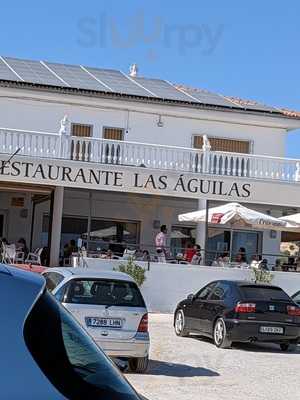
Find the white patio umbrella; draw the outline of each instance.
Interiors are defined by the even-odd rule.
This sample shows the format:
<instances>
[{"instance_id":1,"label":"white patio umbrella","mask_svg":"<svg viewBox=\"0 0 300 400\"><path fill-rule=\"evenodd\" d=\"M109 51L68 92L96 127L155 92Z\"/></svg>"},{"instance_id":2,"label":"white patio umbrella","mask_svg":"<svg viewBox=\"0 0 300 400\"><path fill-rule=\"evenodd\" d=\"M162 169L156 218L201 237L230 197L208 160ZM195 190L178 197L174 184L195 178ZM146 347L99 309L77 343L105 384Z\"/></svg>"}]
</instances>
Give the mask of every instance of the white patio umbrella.
<instances>
[{"instance_id":1,"label":"white patio umbrella","mask_svg":"<svg viewBox=\"0 0 300 400\"><path fill-rule=\"evenodd\" d=\"M111 226L111 227L93 231L90 232L90 237L104 238L112 236L115 236L117 233L117 227L115 226ZM130 235L130 232L129 232L125 230L123 231L123 235ZM87 231L86 233L83 234L84 237L88 235Z\"/></svg>"},{"instance_id":2,"label":"white patio umbrella","mask_svg":"<svg viewBox=\"0 0 300 400\"><path fill-rule=\"evenodd\" d=\"M300 226L300 213L297 213L295 214L281 217L278 219L283 220L289 222L289 223L297 225L298 223Z\"/></svg>"},{"instance_id":3,"label":"white patio umbrella","mask_svg":"<svg viewBox=\"0 0 300 400\"><path fill-rule=\"evenodd\" d=\"M207 222L210 223L222 225L228 224L238 226L246 226L258 229L277 230L281 231L288 230L300 231L300 224L298 225L289 222L282 219L273 217L251 209L244 206L238 203L227 203L227 204L208 209ZM178 218L180 222L187 222L206 223L206 209L179 215Z\"/></svg>"},{"instance_id":4,"label":"white patio umbrella","mask_svg":"<svg viewBox=\"0 0 300 400\"><path fill-rule=\"evenodd\" d=\"M186 239L190 237L191 236L189 236L185 234L180 231L176 230L175 230L171 232L170 237L172 239Z\"/></svg>"}]
</instances>

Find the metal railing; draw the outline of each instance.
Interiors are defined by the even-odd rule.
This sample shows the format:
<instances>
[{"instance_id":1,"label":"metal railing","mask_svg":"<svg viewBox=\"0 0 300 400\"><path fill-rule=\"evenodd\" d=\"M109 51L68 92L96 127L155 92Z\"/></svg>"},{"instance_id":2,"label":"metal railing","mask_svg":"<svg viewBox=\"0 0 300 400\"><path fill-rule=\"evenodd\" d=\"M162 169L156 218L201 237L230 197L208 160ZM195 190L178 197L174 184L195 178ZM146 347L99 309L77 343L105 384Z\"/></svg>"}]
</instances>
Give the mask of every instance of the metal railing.
<instances>
[{"instance_id":1,"label":"metal railing","mask_svg":"<svg viewBox=\"0 0 300 400\"><path fill-rule=\"evenodd\" d=\"M119 141L97 138L80 137L51 133L19 130L0 128L0 153L11 154L19 148L19 154L34 157L71 160L104 164L122 165L183 172L189 172L212 175L245 177L249 178L295 182L300 181L300 160L266 156L225 152L205 151L197 149L123 141Z\"/></svg>"}]
</instances>

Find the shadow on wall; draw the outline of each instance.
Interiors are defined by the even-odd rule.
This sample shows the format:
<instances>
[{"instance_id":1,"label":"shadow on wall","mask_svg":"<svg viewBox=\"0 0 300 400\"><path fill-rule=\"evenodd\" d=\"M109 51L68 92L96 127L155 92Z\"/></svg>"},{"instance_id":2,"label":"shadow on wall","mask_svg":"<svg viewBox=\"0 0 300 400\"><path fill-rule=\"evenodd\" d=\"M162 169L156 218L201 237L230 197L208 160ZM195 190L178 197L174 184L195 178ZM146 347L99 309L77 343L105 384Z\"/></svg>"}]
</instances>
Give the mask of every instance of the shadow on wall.
<instances>
[{"instance_id":1,"label":"shadow on wall","mask_svg":"<svg viewBox=\"0 0 300 400\"><path fill-rule=\"evenodd\" d=\"M155 360L151 360L150 363L148 372L145 374L150 375L160 375L172 377L214 377L221 376L216 372L206 368L198 367L194 367L189 365L173 363L169 363L161 361Z\"/></svg>"}]
</instances>

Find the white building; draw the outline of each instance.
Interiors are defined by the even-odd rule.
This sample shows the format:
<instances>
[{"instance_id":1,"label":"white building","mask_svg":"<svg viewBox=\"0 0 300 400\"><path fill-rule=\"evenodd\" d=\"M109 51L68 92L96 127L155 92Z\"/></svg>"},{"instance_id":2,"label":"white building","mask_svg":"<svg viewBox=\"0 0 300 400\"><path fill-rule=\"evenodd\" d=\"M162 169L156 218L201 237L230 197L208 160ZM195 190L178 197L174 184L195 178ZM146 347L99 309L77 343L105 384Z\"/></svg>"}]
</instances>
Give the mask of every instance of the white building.
<instances>
[{"instance_id":1,"label":"white building","mask_svg":"<svg viewBox=\"0 0 300 400\"><path fill-rule=\"evenodd\" d=\"M172 84L162 80L130 76L118 71L0 57L0 148L2 164L0 186L0 235L13 243L23 236L32 250L42 246L51 247L51 264L56 265L63 246L71 239L86 238L102 235L102 239L89 244L93 249L111 246L116 242L153 249L155 235L162 223L168 226L171 251L178 252L192 239L204 246L204 228L180 224L177 218L178 214L203 208L207 199L210 206L220 201L236 201L250 203L253 208L279 216L289 212L296 212L300 202L300 165L298 161L284 158L286 133L300 127L300 114ZM247 229L234 231L211 226L208 230L208 242L206 246L212 257L223 246L234 253L242 245L251 254L275 255L279 253L280 234L268 231L261 233ZM207 135L212 146L210 151L202 151L202 135ZM113 248L120 251L120 246L115 243Z\"/></svg>"}]
</instances>

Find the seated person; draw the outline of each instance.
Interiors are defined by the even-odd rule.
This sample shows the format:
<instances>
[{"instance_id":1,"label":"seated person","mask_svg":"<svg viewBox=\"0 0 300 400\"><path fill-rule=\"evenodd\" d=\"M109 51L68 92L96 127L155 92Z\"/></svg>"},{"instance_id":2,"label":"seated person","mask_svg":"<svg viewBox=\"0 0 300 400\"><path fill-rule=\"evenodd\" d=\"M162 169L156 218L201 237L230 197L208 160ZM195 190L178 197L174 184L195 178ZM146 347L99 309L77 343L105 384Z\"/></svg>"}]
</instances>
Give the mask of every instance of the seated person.
<instances>
[{"instance_id":1,"label":"seated person","mask_svg":"<svg viewBox=\"0 0 300 400\"><path fill-rule=\"evenodd\" d=\"M29 252L26 242L24 238L20 238L17 243L16 246L16 251L24 253L24 261L27 257Z\"/></svg>"},{"instance_id":2,"label":"seated person","mask_svg":"<svg viewBox=\"0 0 300 400\"><path fill-rule=\"evenodd\" d=\"M151 259L150 254L148 250L143 250L142 257L141 256L141 261L145 261L149 262Z\"/></svg>"},{"instance_id":3,"label":"seated person","mask_svg":"<svg viewBox=\"0 0 300 400\"><path fill-rule=\"evenodd\" d=\"M187 247L184 254L184 258L186 261L190 263L192 260L192 259L196 252L196 250L193 245L193 248L191 243L190 242L187 246Z\"/></svg>"},{"instance_id":4,"label":"seated person","mask_svg":"<svg viewBox=\"0 0 300 400\"><path fill-rule=\"evenodd\" d=\"M76 244L74 239L71 239L64 247L64 252L63 250L64 256L64 258L69 258L75 252L77 252L77 249Z\"/></svg>"},{"instance_id":5,"label":"seated person","mask_svg":"<svg viewBox=\"0 0 300 400\"><path fill-rule=\"evenodd\" d=\"M199 245L195 245L196 247L196 252L193 256L191 262L192 265L200 265L202 260L201 253L201 247Z\"/></svg>"}]
</instances>

